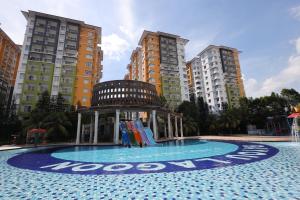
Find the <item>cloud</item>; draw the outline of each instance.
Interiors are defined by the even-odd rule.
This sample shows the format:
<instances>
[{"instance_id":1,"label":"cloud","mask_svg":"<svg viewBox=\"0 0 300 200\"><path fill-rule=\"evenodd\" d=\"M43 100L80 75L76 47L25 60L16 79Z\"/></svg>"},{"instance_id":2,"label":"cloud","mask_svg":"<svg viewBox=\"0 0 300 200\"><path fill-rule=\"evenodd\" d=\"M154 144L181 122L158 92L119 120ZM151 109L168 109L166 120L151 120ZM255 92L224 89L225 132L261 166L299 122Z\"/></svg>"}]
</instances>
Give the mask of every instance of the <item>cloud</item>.
<instances>
[{"instance_id":1,"label":"cloud","mask_svg":"<svg viewBox=\"0 0 300 200\"><path fill-rule=\"evenodd\" d=\"M120 3L119 10L119 14L120 24L119 29L122 34L127 38L131 46L131 48L133 48L137 45L139 37L141 36L144 29L144 27L139 26L136 21L137 17L134 14L134 5L132 0L122 0L118 3ZM146 21L142 22L145 23L145 22Z\"/></svg>"},{"instance_id":2,"label":"cloud","mask_svg":"<svg viewBox=\"0 0 300 200\"><path fill-rule=\"evenodd\" d=\"M296 52L295 54L289 57L287 66L278 73L275 75L271 76L266 79L261 83L259 83L256 79L252 78L246 79L245 82L244 81L247 96L257 97L266 95L270 95L271 92L280 92L281 89L286 88L294 88L299 91L300 87L300 37L293 43L295 44Z\"/></svg>"},{"instance_id":3,"label":"cloud","mask_svg":"<svg viewBox=\"0 0 300 200\"><path fill-rule=\"evenodd\" d=\"M207 36L199 37L200 38L202 39L198 39L198 37L196 37L188 37L191 38L187 44L185 50L186 48L186 53L187 61L195 57L203 50L208 46L213 43L217 35L217 32L216 32L212 34L207 34Z\"/></svg>"},{"instance_id":4,"label":"cloud","mask_svg":"<svg viewBox=\"0 0 300 200\"><path fill-rule=\"evenodd\" d=\"M103 36L102 41L103 42L102 46L104 53L104 54L108 59L115 60L119 61L124 54L129 50L129 43L124 39L117 35L117 34L114 33L107 36Z\"/></svg>"},{"instance_id":5,"label":"cloud","mask_svg":"<svg viewBox=\"0 0 300 200\"><path fill-rule=\"evenodd\" d=\"M299 20L300 20L300 5L295 7L290 8L290 10L289 10L291 15L295 18Z\"/></svg>"}]
</instances>

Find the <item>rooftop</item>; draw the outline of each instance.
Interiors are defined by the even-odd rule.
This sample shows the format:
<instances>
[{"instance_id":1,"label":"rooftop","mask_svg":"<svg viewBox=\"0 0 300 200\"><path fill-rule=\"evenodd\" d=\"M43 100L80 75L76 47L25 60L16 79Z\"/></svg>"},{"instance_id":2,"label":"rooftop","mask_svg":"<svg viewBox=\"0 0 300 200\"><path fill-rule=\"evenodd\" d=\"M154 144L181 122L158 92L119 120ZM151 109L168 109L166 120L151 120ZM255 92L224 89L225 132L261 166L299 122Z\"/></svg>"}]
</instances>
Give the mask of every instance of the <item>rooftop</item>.
<instances>
[{"instance_id":1,"label":"rooftop","mask_svg":"<svg viewBox=\"0 0 300 200\"><path fill-rule=\"evenodd\" d=\"M29 10L27 11L21 11L25 18L28 19L29 15L35 15L49 18L54 19L60 20L62 21L66 21L82 25L97 29L100 31L101 31L101 27L96 26L88 24L87 24L83 21L63 17L49 14L36 11Z\"/></svg>"},{"instance_id":2,"label":"rooftop","mask_svg":"<svg viewBox=\"0 0 300 200\"><path fill-rule=\"evenodd\" d=\"M141 45L143 40L147 35L151 34L156 35L160 35L174 38L179 39L179 38L184 40L187 43L189 40L182 38L180 36L164 32L159 32L161 31L154 32L146 30L144 30L142 34L142 35L139 40L138 45Z\"/></svg>"}]
</instances>

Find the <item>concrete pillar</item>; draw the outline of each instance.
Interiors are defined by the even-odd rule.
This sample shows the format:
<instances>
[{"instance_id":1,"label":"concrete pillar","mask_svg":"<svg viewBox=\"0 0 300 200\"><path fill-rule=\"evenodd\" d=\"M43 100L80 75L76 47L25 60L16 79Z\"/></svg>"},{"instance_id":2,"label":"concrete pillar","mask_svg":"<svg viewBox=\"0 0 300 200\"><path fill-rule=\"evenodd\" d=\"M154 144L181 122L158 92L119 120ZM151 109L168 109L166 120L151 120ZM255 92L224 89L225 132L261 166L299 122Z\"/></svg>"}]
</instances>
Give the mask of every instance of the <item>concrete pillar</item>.
<instances>
[{"instance_id":1,"label":"concrete pillar","mask_svg":"<svg viewBox=\"0 0 300 200\"><path fill-rule=\"evenodd\" d=\"M180 117L180 134L182 138L183 136L183 128L182 121L182 117Z\"/></svg>"},{"instance_id":2,"label":"concrete pillar","mask_svg":"<svg viewBox=\"0 0 300 200\"><path fill-rule=\"evenodd\" d=\"M158 140L158 134L157 127L156 114L156 110L152 110L152 114L153 128L154 139L157 140Z\"/></svg>"},{"instance_id":3,"label":"concrete pillar","mask_svg":"<svg viewBox=\"0 0 300 200\"><path fill-rule=\"evenodd\" d=\"M151 123L151 117L152 117L150 113L148 113L148 118L147 125L150 129Z\"/></svg>"},{"instance_id":4,"label":"concrete pillar","mask_svg":"<svg viewBox=\"0 0 300 200\"><path fill-rule=\"evenodd\" d=\"M114 140L114 144L119 144L119 120L120 110L118 109L116 110L115 123L115 127Z\"/></svg>"},{"instance_id":5,"label":"concrete pillar","mask_svg":"<svg viewBox=\"0 0 300 200\"><path fill-rule=\"evenodd\" d=\"M177 120L177 116L175 116L175 137L178 138L178 131Z\"/></svg>"},{"instance_id":6,"label":"concrete pillar","mask_svg":"<svg viewBox=\"0 0 300 200\"><path fill-rule=\"evenodd\" d=\"M80 142L80 136L81 122L81 113L78 113L78 117L77 130L76 140L76 144L79 144Z\"/></svg>"},{"instance_id":7,"label":"concrete pillar","mask_svg":"<svg viewBox=\"0 0 300 200\"><path fill-rule=\"evenodd\" d=\"M99 119L98 121L99 117L99 112L97 111L95 111L95 120L94 135L94 139L93 143L96 144L98 143L98 123Z\"/></svg>"},{"instance_id":8,"label":"concrete pillar","mask_svg":"<svg viewBox=\"0 0 300 200\"><path fill-rule=\"evenodd\" d=\"M92 141L93 137L92 139L93 135L93 116L91 116L90 128L89 132L90 131L89 138L89 142L91 145Z\"/></svg>"},{"instance_id":9,"label":"concrete pillar","mask_svg":"<svg viewBox=\"0 0 300 200\"><path fill-rule=\"evenodd\" d=\"M135 120L138 120L139 118L139 112L135 112Z\"/></svg>"},{"instance_id":10,"label":"concrete pillar","mask_svg":"<svg viewBox=\"0 0 300 200\"><path fill-rule=\"evenodd\" d=\"M85 124L82 124L81 137L80 135L81 140L80 138L81 142L85 143L83 142L86 142L84 140L84 136Z\"/></svg>"},{"instance_id":11,"label":"concrete pillar","mask_svg":"<svg viewBox=\"0 0 300 200\"><path fill-rule=\"evenodd\" d=\"M170 138L172 138L172 131L171 128L172 130L171 125L172 127L171 122L171 116L169 112L168 115L168 138L172 139Z\"/></svg>"},{"instance_id":12,"label":"concrete pillar","mask_svg":"<svg viewBox=\"0 0 300 200\"><path fill-rule=\"evenodd\" d=\"M164 137L167 138L167 130L166 123L164 123Z\"/></svg>"}]
</instances>

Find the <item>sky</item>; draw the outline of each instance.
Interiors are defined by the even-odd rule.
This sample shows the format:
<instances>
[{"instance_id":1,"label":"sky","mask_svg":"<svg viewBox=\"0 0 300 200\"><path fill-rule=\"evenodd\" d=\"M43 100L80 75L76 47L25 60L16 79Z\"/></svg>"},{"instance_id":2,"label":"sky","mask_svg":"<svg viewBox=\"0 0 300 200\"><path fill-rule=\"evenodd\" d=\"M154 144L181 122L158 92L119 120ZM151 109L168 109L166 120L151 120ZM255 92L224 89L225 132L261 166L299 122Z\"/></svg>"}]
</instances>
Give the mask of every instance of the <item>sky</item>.
<instances>
[{"instance_id":1,"label":"sky","mask_svg":"<svg viewBox=\"0 0 300 200\"><path fill-rule=\"evenodd\" d=\"M218 45L224 45L241 50L240 59L241 69L244 81L246 96L251 97L256 97L268 95L273 91L278 92L283 88L293 88L300 91L300 0L253 0L249 1L233 0L138 0L112 0L108 1L92 0L2 0L0 11L0 27L18 44L23 44L26 22L20 10L32 10L84 21L86 23L102 27L102 48L104 52L103 68L103 77L100 81L123 79L127 71L126 67L129 62L132 50L136 48L143 30L168 32L190 40L186 46L186 55L187 61L193 58L207 46L211 44Z\"/></svg>"}]
</instances>

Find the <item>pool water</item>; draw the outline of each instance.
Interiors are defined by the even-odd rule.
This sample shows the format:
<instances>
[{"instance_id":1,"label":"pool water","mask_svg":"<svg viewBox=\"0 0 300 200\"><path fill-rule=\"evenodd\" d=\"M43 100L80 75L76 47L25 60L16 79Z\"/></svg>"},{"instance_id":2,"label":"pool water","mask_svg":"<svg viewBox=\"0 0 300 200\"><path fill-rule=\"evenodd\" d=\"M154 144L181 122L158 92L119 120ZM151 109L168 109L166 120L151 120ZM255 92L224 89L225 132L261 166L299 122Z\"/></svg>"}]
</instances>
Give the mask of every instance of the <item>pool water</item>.
<instances>
[{"instance_id":1,"label":"pool water","mask_svg":"<svg viewBox=\"0 0 300 200\"><path fill-rule=\"evenodd\" d=\"M107 147L94 147L90 146L54 148L21 149L0 152L0 199L206 199L296 199L300 199L300 143L251 143L223 141L225 142L191 140L189 141L164 143L154 147L139 148ZM131 174L124 172L106 174L101 171L103 167L108 166L116 163L131 165L133 168L139 165L144 165L144 169L148 169L145 164L167 165L167 163L175 163L174 167L168 172L162 171L135 171ZM53 165L53 161L68 162L69 166L64 169L51 171L55 166L43 168L50 171L40 171L41 166ZM198 162L196 160L213 159L214 163ZM88 172L99 171L100 174L80 174ZM193 163L197 168L192 168L186 163ZM65 169L71 170L75 173L65 173ZM211 168L201 168L201 166L211 166ZM120 168L109 168L116 170Z\"/></svg>"},{"instance_id":2,"label":"pool water","mask_svg":"<svg viewBox=\"0 0 300 200\"><path fill-rule=\"evenodd\" d=\"M156 146L144 148L137 147L129 148L114 148L110 147L102 148L104 147L83 146L67 148L53 152L51 156L62 159L69 160L88 162L151 162L171 160L177 160L188 159L201 158L225 154L237 150L238 146L234 144L219 142L214 141L210 142L187 140L188 141L168 142L159 144Z\"/></svg>"}]
</instances>

